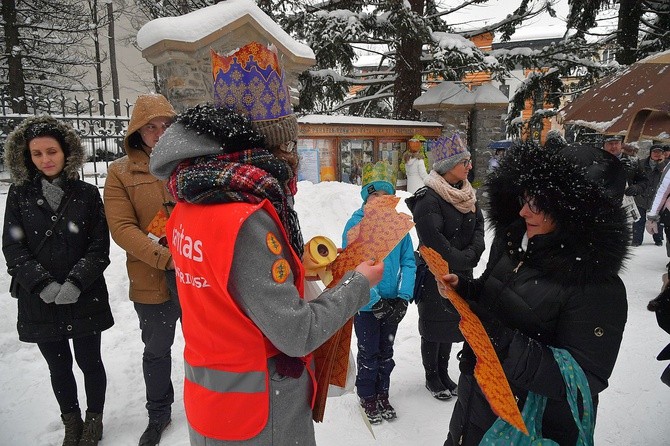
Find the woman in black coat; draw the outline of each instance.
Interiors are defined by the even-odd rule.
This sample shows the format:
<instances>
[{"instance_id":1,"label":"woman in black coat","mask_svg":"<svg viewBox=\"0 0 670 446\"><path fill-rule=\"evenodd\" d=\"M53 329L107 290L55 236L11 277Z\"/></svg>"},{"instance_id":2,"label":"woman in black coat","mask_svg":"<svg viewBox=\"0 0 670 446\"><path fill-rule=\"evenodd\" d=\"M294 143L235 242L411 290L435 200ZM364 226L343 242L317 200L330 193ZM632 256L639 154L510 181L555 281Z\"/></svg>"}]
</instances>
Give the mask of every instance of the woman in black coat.
<instances>
[{"instance_id":1,"label":"woman in black coat","mask_svg":"<svg viewBox=\"0 0 670 446\"><path fill-rule=\"evenodd\" d=\"M456 135L451 138L443 137L431 143L434 162L430 175L424 180L427 187L420 189L406 201L413 215L420 244L434 249L449 263L450 269L466 277L472 277L473 268L477 265L484 250L484 219L475 196L475 192L467 178L472 166L470 153ZM440 400L448 400L457 394L457 386L447 373L452 343L464 341L458 327L460 318L453 306L439 295L435 278L429 273L422 276L419 272L417 276L419 293L416 297L419 315L419 332L421 336L421 351L426 380L425 386L434 397ZM420 258L417 267L425 271L425 263Z\"/></svg>"},{"instance_id":2,"label":"woman in black coat","mask_svg":"<svg viewBox=\"0 0 670 446\"><path fill-rule=\"evenodd\" d=\"M623 209L608 199L604 188L586 179L584 171L563 157L530 145L513 148L488 180L487 187L491 201L488 217L495 231L495 236L486 270L478 280L452 274L443 277L469 302L487 330L521 411L529 392L548 398L541 425L543 437L552 439L561 445L575 445L579 429L570 410L565 382L550 347L568 351L584 373L593 401L593 418L597 406L598 394L607 387L618 353L627 316L626 290L618 274L626 257L630 232ZM475 355L466 343L460 365L459 397L453 412L445 445L478 445L496 419L473 374ZM445 293L442 281L439 288Z\"/></svg>"},{"instance_id":3,"label":"woman in black coat","mask_svg":"<svg viewBox=\"0 0 670 446\"><path fill-rule=\"evenodd\" d=\"M106 375L100 352L101 332L112 326L113 321L103 272L109 264L109 235L100 194L96 187L78 179L78 171L84 163L84 150L76 133L71 127L47 115L26 119L10 134L5 145L5 164L9 167L13 182L9 190L5 213L2 246L9 273L12 277L12 294L18 301L18 331L20 340L37 344L49 367L53 389L57 399L65 426L65 445L96 445L102 434L102 416L106 387ZM82 419L78 401L76 384L72 369L73 360L69 339L73 341L74 355L84 375L88 409L85 424Z\"/></svg>"}]
</instances>

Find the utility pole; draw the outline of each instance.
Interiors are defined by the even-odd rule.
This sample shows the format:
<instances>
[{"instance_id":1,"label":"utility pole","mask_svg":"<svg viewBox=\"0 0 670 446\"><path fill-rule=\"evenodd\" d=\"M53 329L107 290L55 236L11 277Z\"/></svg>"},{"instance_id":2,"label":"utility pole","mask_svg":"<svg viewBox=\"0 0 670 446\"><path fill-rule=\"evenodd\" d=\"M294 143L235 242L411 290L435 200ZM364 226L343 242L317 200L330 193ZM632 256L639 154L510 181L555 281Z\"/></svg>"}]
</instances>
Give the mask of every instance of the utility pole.
<instances>
[{"instance_id":1,"label":"utility pole","mask_svg":"<svg viewBox=\"0 0 670 446\"><path fill-rule=\"evenodd\" d=\"M98 28L99 22L97 12L97 0L94 0L90 3L93 26L93 37L95 56L95 67L98 97L99 114L102 115L104 111L104 97L102 81L102 72L101 59Z\"/></svg>"},{"instance_id":2,"label":"utility pole","mask_svg":"<svg viewBox=\"0 0 670 446\"><path fill-rule=\"evenodd\" d=\"M108 40L110 59L111 78L114 109L114 114L119 117L121 113L120 106L120 98L118 76L116 61L115 42L114 20L113 11L113 5L111 0L107 0L107 12L109 24L108 27Z\"/></svg>"}]
</instances>

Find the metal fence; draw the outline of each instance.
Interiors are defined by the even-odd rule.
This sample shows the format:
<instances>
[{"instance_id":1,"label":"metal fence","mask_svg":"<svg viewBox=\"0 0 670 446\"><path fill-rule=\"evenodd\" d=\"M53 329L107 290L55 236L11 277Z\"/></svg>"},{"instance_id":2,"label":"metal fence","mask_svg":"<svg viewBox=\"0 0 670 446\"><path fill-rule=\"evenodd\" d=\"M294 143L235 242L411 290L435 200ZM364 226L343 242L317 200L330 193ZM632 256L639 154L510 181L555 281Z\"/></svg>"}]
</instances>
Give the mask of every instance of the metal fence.
<instances>
[{"instance_id":1,"label":"metal fence","mask_svg":"<svg viewBox=\"0 0 670 446\"><path fill-rule=\"evenodd\" d=\"M114 114L113 107L114 103L100 102L90 96L83 101L62 96L57 98L46 98L33 95L25 97L28 108L28 113L24 114L13 113L12 98L5 95L0 95L0 150L4 152L4 142L11 131L26 118L38 115L49 114L55 118L69 123L79 134L87 156L87 160L92 163L92 173L85 173L82 168L82 176L93 177L92 182L98 186L98 162L104 162L106 167L114 160L125 154L123 146L123 142L130 118L130 110L132 106L128 101L121 105L121 115ZM109 107L111 114L106 114Z\"/></svg>"}]
</instances>

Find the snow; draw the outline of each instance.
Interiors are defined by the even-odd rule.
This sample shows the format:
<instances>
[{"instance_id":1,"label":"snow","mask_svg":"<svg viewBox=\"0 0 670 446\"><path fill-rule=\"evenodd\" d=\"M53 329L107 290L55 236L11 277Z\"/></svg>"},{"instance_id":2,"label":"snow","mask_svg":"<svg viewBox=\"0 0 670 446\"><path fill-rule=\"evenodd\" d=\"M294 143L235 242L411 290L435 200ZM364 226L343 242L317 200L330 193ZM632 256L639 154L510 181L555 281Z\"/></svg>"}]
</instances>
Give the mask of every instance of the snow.
<instances>
[{"instance_id":1,"label":"snow","mask_svg":"<svg viewBox=\"0 0 670 446\"><path fill-rule=\"evenodd\" d=\"M657 362L654 357L670 341L670 337L658 327L653 314L646 310L646 303L659 292L661 275L668 260L664 247L655 247L646 233L644 245L634 249L622 277L627 286L629 305L629 317L618 361L608 387L601 395L596 427L595 445L659 446L667 443L670 432L670 425L664 421L670 407L670 389L660 382L659 377L667 362ZM374 446L441 445L446 437L447 428L454 402L441 402L431 397L425 389L420 354L416 305L410 305L407 317L400 324L395 345L395 369L392 375L391 400L398 412L398 419L373 427L374 438L362 420L354 394L328 399L324 422L316 425L316 439L319 446ZM0 279L0 445L61 445L63 432L58 409L50 384L46 364L35 345L19 342L16 333L16 302L8 295L9 275L2 273ZM106 407L104 415L105 428L101 446L125 446L135 444L147 423L141 363L142 346L136 313L128 299L124 252L112 242L111 263L105 274L116 324L102 335L102 347L108 380ZM300 182L296 208L300 218L305 239L324 234L340 246L342 228L352 212L361 205L360 187L337 182L320 183ZM179 329L173 350L173 377L176 395L171 424L164 433L161 446L187 446L189 442L183 406L182 360L183 339ZM0 183L0 211L4 214L8 183ZM81 372L74 366L82 403L85 408ZM450 367L452 378L459 376L455 348ZM486 251L474 274L481 274L488 255ZM409 213L402 199L397 210ZM399 190L398 195L404 199L409 194ZM413 243L417 243L416 234L412 229ZM0 178L8 177L5 169ZM491 234L487 232L487 247Z\"/></svg>"},{"instance_id":2,"label":"snow","mask_svg":"<svg viewBox=\"0 0 670 446\"><path fill-rule=\"evenodd\" d=\"M508 98L497 88L493 85L489 83L487 83L477 86L474 90L475 100L473 101L477 104L496 104L507 105L509 102Z\"/></svg>"},{"instance_id":3,"label":"snow","mask_svg":"<svg viewBox=\"0 0 670 446\"><path fill-rule=\"evenodd\" d=\"M383 125L387 126L391 125L400 126L413 126L436 127L440 127L443 125L437 122L429 122L405 120L398 120L378 118L371 118L354 116L340 115L305 115L298 118L299 123L320 124L358 125Z\"/></svg>"},{"instance_id":4,"label":"snow","mask_svg":"<svg viewBox=\"0 0 670 446\"><path fill-rule=\"evenodd\" d=\"M621 115L620 115L609 121L596 121L574 120L569 122L575 125L587 127L597 131L598 132L603 133L621 118Z\"/></svg>"},{"instance_id":5,"label":"snow","mask_svg":"<svg viewBox=\"0 0 670 446\"><path fill-rule=\"evenodd\" d=\"M427 91L414 101L414 107L419 108L433 105L446 104L454 106L469 106L475 103L475 95L467 89L462 83L451 81L443 81L438 84L429 88Z\"/></svg>"},{"instance_id":6,"label":"snow","mask_svg":"<svg viewBox=\"0 0 670 446\"><path fill-rule=\"evenodd\" d=\"M299 57L310 59L314 59L314 52L307 46L297 41L291 37L275 22L258 8L252 0L228 0L208 7L202 8L187 14L177 17L166 17L152 20L143 26L137 34L137 44L143 50L163 40L171 40L185 42L196 42L206 37L220 29L247 16L256 21L265 31L276 39L289 51Z\"/></svg>"}]
</instances>

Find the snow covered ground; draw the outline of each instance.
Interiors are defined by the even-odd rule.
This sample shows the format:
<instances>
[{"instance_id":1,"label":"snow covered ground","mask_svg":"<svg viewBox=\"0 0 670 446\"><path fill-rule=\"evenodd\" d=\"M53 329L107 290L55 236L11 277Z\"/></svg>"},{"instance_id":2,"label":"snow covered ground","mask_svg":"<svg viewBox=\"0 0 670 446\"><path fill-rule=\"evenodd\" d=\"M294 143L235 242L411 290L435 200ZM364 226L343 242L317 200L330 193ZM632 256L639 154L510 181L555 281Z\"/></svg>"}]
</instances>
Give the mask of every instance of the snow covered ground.
<instances>
[{"instance_id":1,"label":"snow covered ground","mask_svg":"<svg viewBox=\"0 0 670 446\"><path fill-rule=\"evenodd\" d=\"M670 341L670 337L657 326L654 315L646 310L646 303L658 293L667 258L664 248L655 247L647 234L645 244L635 249L622 276L628 289L629 316L620 355L608 388L601 395L596 427L595 445L633 445L656 446L668 444L670 424L666 424L670 410L670 389L659 381L659 377L666 364L655 360L656 354ZM395 346L396 368L392 374L391 401L398 411L398 420L373 427L374 437L362 421L355 396L351 394L328 400L324 422L316 425L317 443L321 446L373 446L441 445L446 437L448 423L454 403L434 400L425 389L420 355L416 305L411 305L407 315L400 325ZM61 445L63 433L58 407L51 389L47 367L36 346L18 341L16 331L16 303L8 294L9 276L5 273L4 256L0 261L0 358L0 445ZM101 446L124 446L136 444L147 422L141 365L142 347L136 313L128 300L124 252L112 242L111 263L105 274L110 292L116 325L102 334L103 354L108 377L107 401L104 416L105 428ZM301 181L296 205L305 239L324 234L340 246L342 229L351 213L361 205L360 187L336 182L315 184ZM178 333L173 352L173 378L176 393L171 426L165 431L161 446L183 446L189 444L182 397L182 335ZM4 215L8 183L0 183L0 215ZM80 392L80 402L85 409L81 374L75 366ZM450 364L452 378L459 376L455 357ZM488 255L486 251L475 273L481 273ZM409 213L402 199L397 210ZM409 195L401 191L399 195L404 198ZM412 239L417 242L415 231Z\"/></svg>"}]
</instances>

